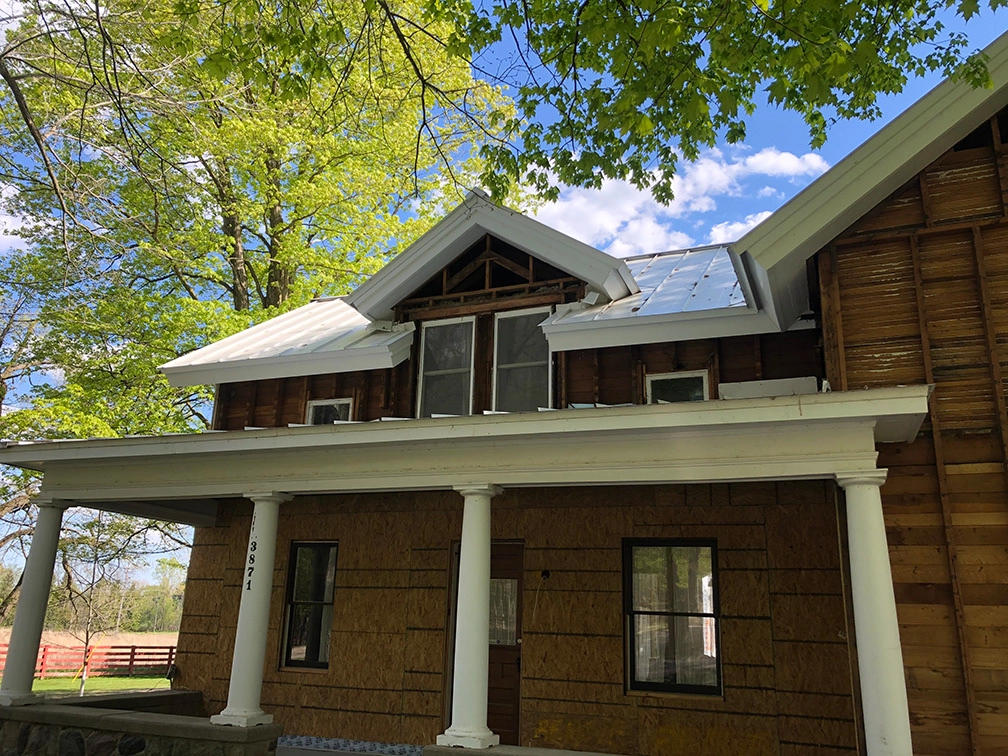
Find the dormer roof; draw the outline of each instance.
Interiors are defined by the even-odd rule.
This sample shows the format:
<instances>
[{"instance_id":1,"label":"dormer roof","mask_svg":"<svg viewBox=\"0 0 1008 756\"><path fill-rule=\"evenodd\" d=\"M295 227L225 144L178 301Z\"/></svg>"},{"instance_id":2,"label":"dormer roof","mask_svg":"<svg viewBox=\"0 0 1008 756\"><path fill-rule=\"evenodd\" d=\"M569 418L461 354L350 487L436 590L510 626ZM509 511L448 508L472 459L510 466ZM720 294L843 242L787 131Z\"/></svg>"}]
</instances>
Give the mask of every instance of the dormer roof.
<instances>
[{"instance_id":1,"label":"dormer roof","mask_svg":"<svg viewBox=\"0 0 1008 756\"><path fill-rule=\"evenodd\" d=\"M568 236L516 211L495 204L481 191L471 191L463 202L434 227L347 297L346 301L366 317L375 320L392 319L394 306L487 234L497 238L585 282L590 293L595 293L602 302L614 301L638 292L638 287L625 262Z\"/></svg>"}]
</instances>

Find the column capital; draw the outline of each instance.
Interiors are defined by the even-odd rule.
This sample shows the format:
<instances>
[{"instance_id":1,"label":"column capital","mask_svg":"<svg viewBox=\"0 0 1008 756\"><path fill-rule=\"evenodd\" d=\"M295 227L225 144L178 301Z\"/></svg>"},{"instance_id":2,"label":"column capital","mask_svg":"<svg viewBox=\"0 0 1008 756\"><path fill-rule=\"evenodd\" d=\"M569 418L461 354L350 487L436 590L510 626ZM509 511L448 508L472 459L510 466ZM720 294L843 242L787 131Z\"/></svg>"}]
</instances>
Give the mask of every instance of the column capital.
<instances>
[{"instance_id":1,"label":"column capital","mask_svg":"<svg viewBox=\"0 0 1008 756\"><path fill-rule=\"evenodd\" d=\"M38 507L43 508L41 507L63 510L75 505L75 502L69 500L61 499L45 494L39 494L31 498L31 503Z\"/></svg>"},{"instance_id":2,"label":"column capital","mask_svg":"<svg viewBox=\"0 0 1008 756\"><path fill-rule=\"evenodd\" d=\"M255 491L242 493L244 497L250 500L254 503L273 503L278 505L293 499L293 495L285 492L275 491Z\"/></svg>"},{"instance_id":3,"label":"column capital","mask_svg":"<svg viewBox=\"0 0 1008 756\"><path fill-rule=\"evenodd\" d=\"M852 472L837 473L836 478L837 484L844 489L852 485L872 485L880 488L884 483L887 477L888 470L884 468L876 468L876 469Z\"/></svg>"},{"instance_id":4,"label":"column capital","mask_svg":"<svg viewBox=\"0 0 1008 756\"><path fill-rule=\"evenodd\" d=\"M503 489L499 486L489 483L472 483L453 486L454 490L464 496L472 496L485 495L491 497L501 494Z\"/></svg>"}]
</instances>

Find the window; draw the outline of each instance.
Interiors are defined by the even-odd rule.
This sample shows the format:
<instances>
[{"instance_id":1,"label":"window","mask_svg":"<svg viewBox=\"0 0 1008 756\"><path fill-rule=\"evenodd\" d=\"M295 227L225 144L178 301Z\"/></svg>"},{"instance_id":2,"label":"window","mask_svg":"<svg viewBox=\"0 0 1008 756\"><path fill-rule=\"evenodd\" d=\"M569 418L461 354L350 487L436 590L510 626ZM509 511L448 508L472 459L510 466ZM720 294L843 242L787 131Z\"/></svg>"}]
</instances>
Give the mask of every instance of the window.
<instances>
[{"instance_id":1,"label":"window","mask_svg":"<svg viewBox=\"0 0 1008 756\"><path fill-rule=\"evenodd\" d=\"M650 375L646 375L646 404L652 404L697 401L702 401L709 398L709 380L708 371L685 371Z\"/></svg>"},{"instance_id":2,"label":"window","mask_svg":"<svg viewBox=\"0 0 1008 756\"><path fill-rule=\"evenodd\" d=\"M418 417L428 417L439 414L456 415L467 415L471 413L472 394L474 318L467 317L424 324L422 332Z\"/></svg>"},{"instance_id":3,"label":"window","mask_svg":"<svg viewBox=\"0 0 1008 756\"><path fill-rule=\"evenodd\" d=\"M338 422L346 422L351 419L352 401L349 397L344 399L320 400L312 400L308 402L306 423L313 425L326 425Z\"/></svg>"},{"instance_id":4,"label":"window","mask_svg":"<svg viewBox=\"0 0 1008 756\"><path fill-rule=\"evenodd\" d=\"M284 666L327 668L329 660L329 635L332 622L337 546L336 542L320 543L294 543L291 546L287 591Z\"/></svg>"},{"instance_id":5,"label":"window","mask_svg":"<svg viewBox=\"0 0 1008 756\"><path fill-rule=\"evenodd\" d=\"M719 694L721 687L715 541L702 540L623 539L624 589L627 679L629 690L639 690Z\"/></svg>"},{"instance_id":6,"label":"window","mask_svg":"<svg viewBox=\"0 0 1008 756\"><path fill-rule=\"evenodd\" d=\"M550 391L550 354L546 337L539 325L549 315L549 309L498 314L495 321L494 410L509 412L534 411L541 407L549 407L551 402Z\"/></svg>"}]
</instances>

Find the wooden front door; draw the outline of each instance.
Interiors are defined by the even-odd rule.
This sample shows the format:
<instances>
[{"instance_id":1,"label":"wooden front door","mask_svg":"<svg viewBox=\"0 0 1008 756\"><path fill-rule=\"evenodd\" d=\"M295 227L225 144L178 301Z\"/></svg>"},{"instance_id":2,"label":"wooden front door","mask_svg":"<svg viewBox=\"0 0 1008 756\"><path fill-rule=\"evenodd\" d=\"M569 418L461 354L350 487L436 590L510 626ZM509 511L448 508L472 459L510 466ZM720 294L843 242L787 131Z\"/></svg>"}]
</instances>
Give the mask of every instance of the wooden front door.
<instances>
[{"instance_id":1,"label":"wooden front door","mask_svg":"<svg viewBox=\"0 0 1008 756\"><path fill-rule=\"evenodd\" d=\"M523 576L523 543L499 542L491 545L491 575L489 656L488 727L499 736L502 744L519 745L519 733L522 606Z\"/></svg>"},{"instance_id":2,"label":"wooden front door","mask_svg":"<svg viewBox=\"0 0 1008 756\"><path fill-rule=\"evenodd\" d=\"M491 581L488 684L488 727L499 736L501 744L519 745L519 733L522 607L523 583L523 543L496 541L491 544ZM445 726L450 725L454 666L454 642L459 562L459 543L453 545L450 593L451 599L448 619L449 639L447 646L447 665L445 705Z\"/></svg>"}]
</instances>

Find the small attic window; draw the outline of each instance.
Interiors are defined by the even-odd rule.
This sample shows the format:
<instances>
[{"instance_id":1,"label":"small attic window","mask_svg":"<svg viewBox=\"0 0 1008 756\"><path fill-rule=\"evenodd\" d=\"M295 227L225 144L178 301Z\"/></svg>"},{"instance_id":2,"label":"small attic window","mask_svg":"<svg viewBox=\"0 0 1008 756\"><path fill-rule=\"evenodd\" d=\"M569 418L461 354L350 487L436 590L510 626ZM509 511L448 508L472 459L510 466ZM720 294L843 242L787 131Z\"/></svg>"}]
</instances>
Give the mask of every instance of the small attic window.
<instances>
[{"instance_id":1,"label":"small attic window","mask_svg":"<svg viewBox=\"0 0 1008 756\"><path fill-rule=\"evenodd\" d=\"M325 400L312 400L308 402L306 422L311 425L329 425L338 422L347 422L351 420L352 399L348 398Z\"/></svg>"},{"instance_id":2,"label":"small attic window","mask_svg":"<svg viewBox=\"0 0 1008 756\"><path fill-rule=\"evenodd\" d=\"M705 401L710 395L708 371L681 371L669 373L646 375L646 404L661 404L683 402Z\"/></svg>"}]
</instances>

